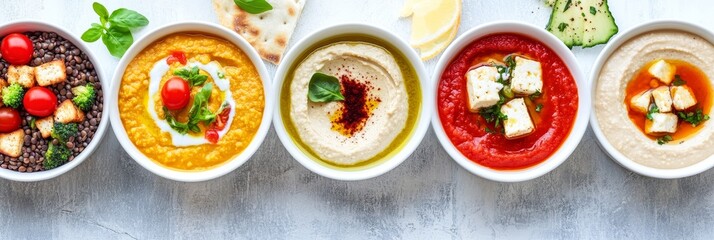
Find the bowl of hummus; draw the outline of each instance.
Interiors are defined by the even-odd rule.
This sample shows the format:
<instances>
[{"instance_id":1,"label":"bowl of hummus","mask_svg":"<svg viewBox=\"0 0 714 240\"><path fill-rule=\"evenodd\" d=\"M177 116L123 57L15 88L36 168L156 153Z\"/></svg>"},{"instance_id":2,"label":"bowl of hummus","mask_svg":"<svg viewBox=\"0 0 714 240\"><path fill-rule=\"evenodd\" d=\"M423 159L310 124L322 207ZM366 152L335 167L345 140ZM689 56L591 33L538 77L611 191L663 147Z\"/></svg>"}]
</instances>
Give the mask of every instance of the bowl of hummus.
<instances>
[{"instance_id":1,"label":"bowl of hummus","mask_svg":"<svg viewBox=\"0 0 714 240\"><path fill-rule=\"evenodd\" d=\"M714 166L714 151L711 147L714 136L713 125L709 120L712 109L712 79L714 71L711 65L714 61L714 34L699 26L681 21L661 20L637 26L614 39L603 51L598 58L591 73L593 99L591 125L600 145L617 163L641 175L667 179L691 176L707 170Z\"/></svg>"},{"instance_id":2,"label":"bowl of hummus","mask_svg":"<svg viewBox=\"0 0 714 240\"><path fill-rule=\"evenodd\" d=\"M383 174L399 165L416 149L428 129L431 103L425 90L426 74L422 63L413 49L401 39L383 29L361 24L343 24L316 31L300 42L286 55L286 59L278 68L274 82L275 99L278 105L275 111L274 122L278 136L292 156L308 169L325 177L342 180L363 180Z\"/></svg>"},{"instance_id":3,"label":"bowl of hummus","mask_svg":"<svg viewBox=\"0 0 714 240\"><path fill-rule=\"evenodd\" d=\"M585 91L585 79L572 52L556 38L542 29L525 23L515 22L497 22L480 26L468 31L447 48L437 65L430 90L434 92L435 112L433 119L435 133L443 147L456 162L474 174L494 181L509 182L526 181L543 175L551 171L567 160L579 143L587 127L590 99L589 91Z\"/></svg>"},{"instance_id":4,"label":"bowl of hummus","mask_svg":"<svg viewBox=\"0 0 714 240\"><path fill-rule=\"evenodd\" d=\"M121 145L136 162L157 175L174 180L190 182L209 180L226 174L236 169L251 157L262 143L269 128L272 109L269 75L257 52L240 36L215 24L196 22L189 22L164 26L148 34L132 46L120 61L114 76L110 94L110 109L112 125Z\"/></svg>"}]
</instances>

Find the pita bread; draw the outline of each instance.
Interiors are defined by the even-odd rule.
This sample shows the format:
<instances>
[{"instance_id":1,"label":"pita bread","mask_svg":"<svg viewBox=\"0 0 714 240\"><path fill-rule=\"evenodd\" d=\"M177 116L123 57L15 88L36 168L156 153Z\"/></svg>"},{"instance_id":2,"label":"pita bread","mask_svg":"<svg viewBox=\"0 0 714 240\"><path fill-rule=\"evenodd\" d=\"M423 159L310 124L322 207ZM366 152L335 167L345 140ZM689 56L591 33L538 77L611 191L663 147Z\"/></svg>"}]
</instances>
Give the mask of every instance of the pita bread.
<instances>
[{"instance_id":1,"label":"pita bread","mask_svg":"<svg viewBox=\"0 0 714 240\"><path fill-rule=\"evenodd\" d=\"M279 63L290 39L300 15L307 0L268 0L274 9L260 14L250 14L238 8L233 0L213 0L214 8L222 25L235 31L243 37L256 49L263 59L275 64Z\"/></svg>"}]
</instances>

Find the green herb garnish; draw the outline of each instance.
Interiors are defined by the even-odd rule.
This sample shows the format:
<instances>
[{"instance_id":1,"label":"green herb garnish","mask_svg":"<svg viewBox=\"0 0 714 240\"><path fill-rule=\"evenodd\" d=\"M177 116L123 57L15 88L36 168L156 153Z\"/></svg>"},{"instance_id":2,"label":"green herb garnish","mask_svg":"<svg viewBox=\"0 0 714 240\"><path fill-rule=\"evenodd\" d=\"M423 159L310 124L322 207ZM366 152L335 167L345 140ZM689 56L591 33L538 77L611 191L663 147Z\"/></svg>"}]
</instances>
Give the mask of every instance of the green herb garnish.
<instances>
[{"instance_id":1,"label":"green herb garnish","mask_svg":"<svg viewBox=\"0 0 714 240\"><path fill-rule=\"evenodd\" d=\"M82 34L81 39L86 42L95 42L101 38L111 55L119 58L122 57L127 50L133 43L133 37L130 30L146 26L149 22L147 18L135 11L123 8L118 9L109 14L108 10L100 3L94 2L92 7L100 19L100 24L92 23L90 28Z\"/></svg>"},{"instance_id":2,"label":"green herb garnish","mask_svg":"<svg viewBox=\"0 0 714 240\"><path fill-rule=\"evenodd\" d=\"M530 95L529 96L530 100L532 100L532 101L536 99L541 97L542 96L542 92L540 91L536 91L536 92Z\"/></svg>"},{"instance_id":3,"label":"green herb garnish","mask_svg":"<svg viewBox=\"0 0 714 240\"><path fill-rule=\"evenodd\" d=\"M179 69L174 71L174 75L178 76L188 81L188 82L191 87L195 86L199 86L204 84L208 77L207 75L200 74L199 69L197 66L195 66L191 68L185 68Z\"/></svg>"},{"instance_id":4,"label":"green herb garnish","mask_svg":"<svg viewBox=\"0 0 714 240\"><path fill-rule=\"evenodd\" d=\"M30 128L32 129L36 129L36 119L35 117L31 117L30 124Z\"/></svg>"},{"instance_id":5,"label":"green herb garnish","mask_svg":"<svg viewBox=\"0 0 714 240\"><path fill-rule=\"evenodd\" d=\"M345 99L341 92L341 85L339 81L336 77L317 72L313 74L309 83L308 95L308 99L312 102L324 102L341 101Z\"/></svg>"},{"instance_id":6,"label":"green herb garnish","mask_svg":"<svg viewBox=\"0 0 714 240\"><path fill-rule=\"evenodd\" d=\"M207 82L203 87L194 97L192 106L189 111L189 119L187 123L183 123L179 122L172 116L168 110L164 106L165 119L172 128L181 134L185 134L189 131L197 133L201 131L200 127L197 125L200 123L207 125L211 124L216 119L216 115L209 110L207 106L213 88L213 84Z\"/></svg>"},{"instance_id":7,"label":"green herb garnish","mask_svg":"<svg viewBox=\"0 0 714 240\"><path fill-rule=\"evenodd\" d=\"M669 135L665 135L665 136L658 138L657 137L657 142L659 145L663 145L668 143L674 139Z\"/></svg>"},{"instance_id":8,"label":"green herb garnish","mask_svg":"<svg viewBox=\"0 0 714 240\"><path fill-rule=\"evenodd\" d=\"M702 109L697 109L696 111L692 112L679 112L678 114L679 118L686 122L690 123L694 128L703 122L709 120L710 118L707 114L703 114L703 113Z\"/></svg>"},{"instance_id":9,"label":"green herb garnish","mask_svg":"<svg viewBox=\"0 0 714 240\"><path fill-rule=\"evenodd\" d=\"M652 103L649 107L648 112L646 115L646 118L649 120L653 120L653 118L652 114L657 113L659 113L659 109L656 104Z\"/></svg>"},{"instance_id":10,"label":"green herb garnish","mask_svg":"<svg viewBox=\"0 0 714 240\"><path fill-rule=\"evenodd\" d=\"M542 111L543 105L541 104L537 104L535 108L535 111L539 113Z\"/></svg>"},{"instance_id":11,"label":"green herb garnish","mask_svg":"<svg viewBox=\"0 0 714 240\"><path fill-rule=\"evenodd\" d=\"M504 96L500 95L499 94L500 99L496 104L492 106L487 108L483 108L479 110L479 114L489 123L494 123L494 126L498 129L502 122L503 121L508 119L507 115L506 115L501 112L501 108L505 101L506 100Z\"/></svg>"},{"instance_id":12,"label":"green herb garnish","mask_svg":"<svg viewBox=\"0 0 714 240\"><path fill-rule=\"evenodd\" d=\"M561 33L562 32L567 28L569 24L563 22L559 24L558 29Z\"/></svg>"},{"instance_id":13,"label":"green herb garnish","mask_svg":"<svg viewBox=\"0 0 714 240\"><path fill-rule=\"evenodd\" d=\"M222 72L217 72L217 74L218 78L223 79L225 79L225 74Z\"/></svg>"},{"instance_id":14,"label":"green herb garnish","mask_svg":"<svg viewBox=\"0 0 714 240\"><path fill-rule=\"evenodd\" d=\"M564 8L563 12L567 11L571 6L572 2L572 0L568 0L566 3L565 7Z\"/></svg>"},{"instance_id":15,"label":"green herb garnish","mask_svg":"<svg viewBox=\"0 0 714 240\"><path fill-rule=\"evenodd\" d=\"M686 81L683 80L680 75L675 75L674 80L672 83L673 86L681 86L686 84Z\"/></svg>"},{"instance_id":16,"label":"green herb garnish","mask_svg":"<svg viewBox=\"0 0 714 240\"><path fill-rule=\"evenodd\" d=\"M589 10L592 15L596 15L597 11L595 7L591 6Z\"/></svg>"},{"instance_id":17,"label":"green herb garnish","mask_svg":"<svg viewBox=\"0 0 714 240\"><path fill-rule=\"evenodd\" d=\"M240 8L245 11L251 14L257 14L265 12L273 9L272 5L265 0L234 0L235 4Z\"/></svg>"}]
</instances>

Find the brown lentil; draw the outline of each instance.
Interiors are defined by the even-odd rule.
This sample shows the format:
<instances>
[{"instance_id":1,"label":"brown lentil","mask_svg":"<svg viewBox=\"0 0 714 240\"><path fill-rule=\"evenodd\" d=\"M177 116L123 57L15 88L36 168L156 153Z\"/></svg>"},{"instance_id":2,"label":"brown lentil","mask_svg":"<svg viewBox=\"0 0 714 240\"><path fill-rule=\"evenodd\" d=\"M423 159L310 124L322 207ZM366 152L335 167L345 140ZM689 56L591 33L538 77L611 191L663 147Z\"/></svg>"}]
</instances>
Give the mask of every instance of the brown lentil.
<instances>
[{"instance_id":1,"label":"brown lentil","mask_svg":"<svg viewBox=\"0 0 714 240\"><path fill-rule=\"evenodd\" d=\"M33 43L34 47L33 59L28 64L34 67L55 60L64 60L66 66L67 82L47 87L57 95L58 104L67 99L73 99L71 88L89 83L93 85L97 92L97 99L91 109L86 115L85 121L78 124L79 134L64 144L71 149L72 154L69 162L82 152L91 141L98 127L101 120L103 105L103 90L93 64L85 53L78 49L74 44L53 32L24 32ZM43 165L45 152L47 151L49 141L59 145L58 140L43 139L38 129L30 129L30 123L33 117L21 110L22 127L26 134L23 145L23 153L20 157L14 158L0 154L0 168L23 172L35 172L45 170ZM0 58L0 78L7 79L7 69L10 65Z\"/></svg>"}]
</instances>

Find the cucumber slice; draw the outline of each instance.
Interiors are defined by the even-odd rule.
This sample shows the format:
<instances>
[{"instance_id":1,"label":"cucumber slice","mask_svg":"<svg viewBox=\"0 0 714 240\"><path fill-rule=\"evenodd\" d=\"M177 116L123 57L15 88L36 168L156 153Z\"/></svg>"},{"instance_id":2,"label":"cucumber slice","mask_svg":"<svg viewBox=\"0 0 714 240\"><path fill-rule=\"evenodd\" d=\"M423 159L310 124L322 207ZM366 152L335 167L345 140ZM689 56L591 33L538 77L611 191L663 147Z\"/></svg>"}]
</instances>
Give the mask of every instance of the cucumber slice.
<instances>
[{"instance_id":1,"label":"cucumber slice","mask_svg":"<svg viewBox=\"0 0 714 240\"><path fill-rule=\"evenodd\" d=\"M574 46L582 46L584 27L584 18L582 10L582 0L556 0L554 4L553 10L548 24L546 30L553 34L562 41L570 48Z\"/></svg>"},{"instance_id":2,"label":"cucumber slice","mask_svg":"<svg viewBox=\"0 0 714 240\"><path fill-rule=\"evenodd\" d=\"M607 43L619 30L614 18L610 12L607 0L587 0L588 4L584 6L588 10L586 14L584 26L585 31L583 35L583 47L586 48L595 46L601 44Z\"/></svg>"},{"instance_id":3,"label":"cucumber slice","mask_svg":"<svg viewBox=\"0 0 714 240\"><path fill-rule=\"evenodd\" d=\"M548 24L546 30L553 34L566 44L570 49L574 46L582 46L586 48L591 47L608 42L610 38L618 32L618 28L610 11L606 0L555 0L553 10Z\"/></svg>"}]
</instances>

